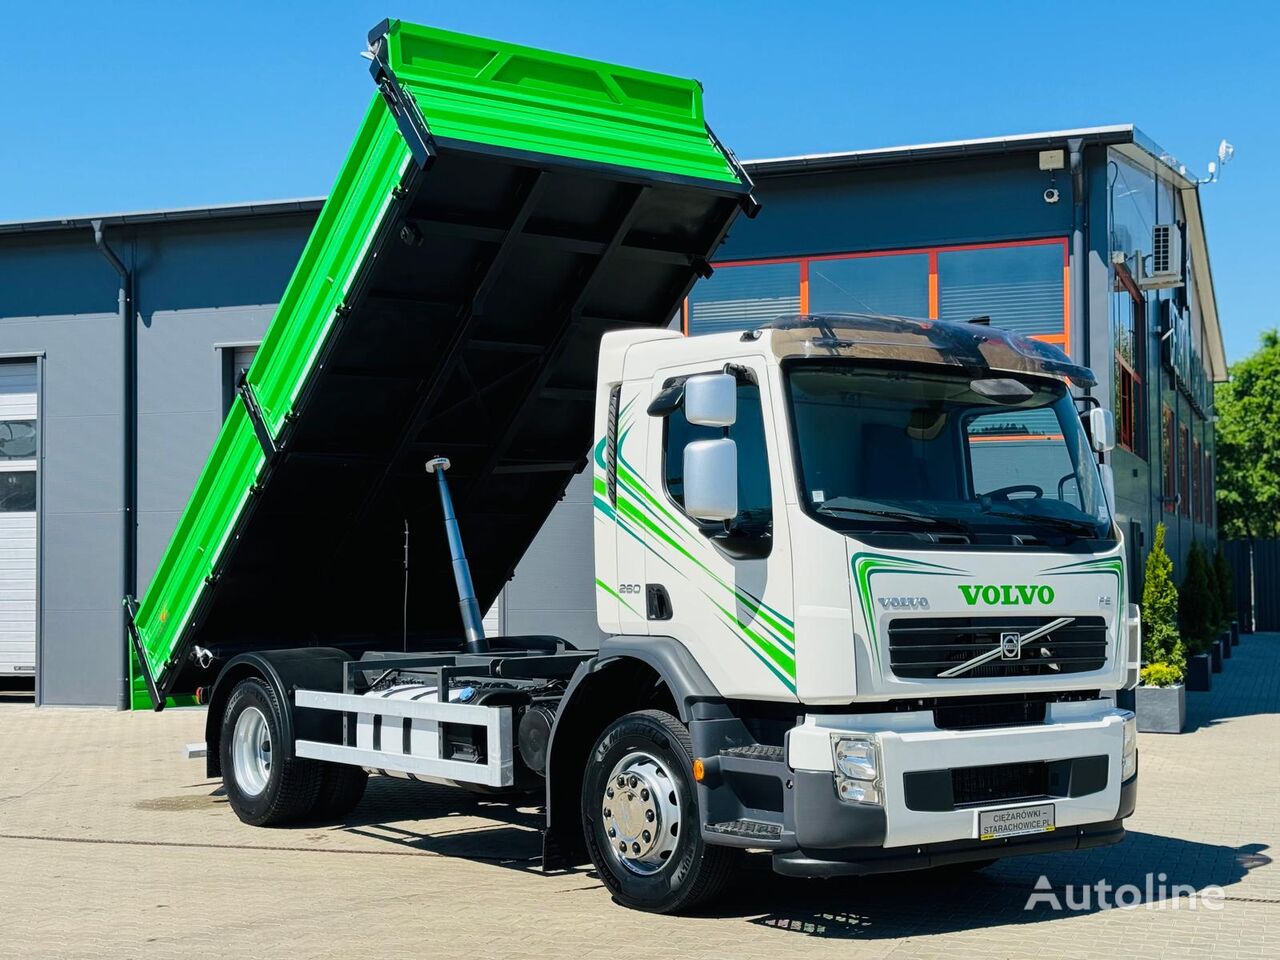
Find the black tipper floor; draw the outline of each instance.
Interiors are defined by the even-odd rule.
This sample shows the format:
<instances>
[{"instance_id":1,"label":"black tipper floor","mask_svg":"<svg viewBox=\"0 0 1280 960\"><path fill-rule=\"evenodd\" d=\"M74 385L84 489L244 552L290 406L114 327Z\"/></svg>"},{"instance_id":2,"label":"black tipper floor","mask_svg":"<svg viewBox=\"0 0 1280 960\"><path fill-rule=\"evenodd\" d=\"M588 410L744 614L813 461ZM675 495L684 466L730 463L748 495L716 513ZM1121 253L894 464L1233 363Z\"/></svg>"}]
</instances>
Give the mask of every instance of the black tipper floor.
<instances>
[{"instance_id":1,"label":"black tipper floor","mask_svg":"<svg viewBox=\"0 0 1280 960\"><path fill-rule=\"evenodd\" d=\"M410 527L409 650L448 647L461 632L437 493L423 463L437 454L451 459L450 481L481 607L491 604L591 449L598 342L607 330L667 326L747 197L750 186L689 180L436 141L438 152L424 171L412 166L398 200L391 205L347 306L280 439L281 447L226 553L216 581L206 592L187 638L225 659L241 650L314 644L400 649L404 627L403 526ZM172 690L190 689L202 680L199 670L188 666Z\"/></svg>"}]
</instances>

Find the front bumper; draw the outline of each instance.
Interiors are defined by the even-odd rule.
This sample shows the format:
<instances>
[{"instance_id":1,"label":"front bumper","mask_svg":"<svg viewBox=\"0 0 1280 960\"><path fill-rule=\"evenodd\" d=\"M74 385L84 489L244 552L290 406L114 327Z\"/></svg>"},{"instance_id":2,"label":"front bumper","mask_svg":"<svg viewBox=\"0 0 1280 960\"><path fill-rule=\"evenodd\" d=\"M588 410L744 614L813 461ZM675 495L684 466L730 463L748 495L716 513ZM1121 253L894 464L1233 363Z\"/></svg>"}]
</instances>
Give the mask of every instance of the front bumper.
<instances>
[{"instance_id":1,"label":"front bumper","mask_svg":"<svg viewBox=\"0 0 1280 960\"><path fill-rule=\"evenodd\" d=\"M770 848L777 872L798 876L826 876L901 871L961 862L1101 846L1124 839L1123 820L1134 811L1138 775L1121 780L1125 720L1132 715L1100 701L1049 704L1045 724L952 731L935 727L931 711L851 715L811 715L788 732L781 830ZM952 769L1042 763L1047 771L1045 792L1031 800L999 799L978 802L952 791ZM845 733L874 738L878 746L881 804L846 802L836 794L832 738ZM1056 827L1050 832L980 840L978 815L986 810L1041 806L1053 803Z\"/></svg>"},{"instance_id":2,"label":"front bumper","mask_svg":"<svg viewBox=\"0 0 1280 960\"><path fill-rule=\"evenodd\" d=\"M1112 708L1108 700L1050 704L1045 724L965 730L939 730L927 711L860 715L811 715L788 733L787 764L797 772L825 773L825 791L816 777L811 788L816 794L831 793L834 799L832 735L856 733L873 735L879 744L885 827L882 846L901 847L977 838L980 810L1019 805L1011 801L948 810L920 809L920 802L909 804L904 784L906 775L962 768L1041 761L1069 761L1079 758L1105 758L1105 786L1079 796L1051 796L1059 829L1115 820L1121 807L1121 762L1124 722L1128 714ZM807 814L796 818L797 836L803 846L812 819L826 803L815 798L802 800L797 793L796 806ZM817 831L823 840L832 835L828 829Z\"/></svg>"}]
</instances>

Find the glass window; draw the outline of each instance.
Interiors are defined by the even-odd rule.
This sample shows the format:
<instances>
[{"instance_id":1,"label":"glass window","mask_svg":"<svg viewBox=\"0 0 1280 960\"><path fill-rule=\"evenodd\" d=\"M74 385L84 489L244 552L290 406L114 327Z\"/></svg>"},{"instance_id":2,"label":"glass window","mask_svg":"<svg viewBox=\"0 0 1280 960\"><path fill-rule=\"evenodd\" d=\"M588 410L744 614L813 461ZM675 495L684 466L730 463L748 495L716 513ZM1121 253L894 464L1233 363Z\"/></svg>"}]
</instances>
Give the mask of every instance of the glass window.
<instances>
[{"instance_id":1,"label":"glass window","mask_svg":"<svg viewBox=\"0 0 1280 960\"><path fill-rule=\"evenodd\" d=\"M1199 440L1192 440L1191 475L1191 512L1194 521L1199 523L1202 519L1203 467L1202 455Z\"/></svg>"},{"instance_id":2,"label":"glass window","mask_svg":"<svg viewBox=\"0 0 1280 960\"><path fill-rule=\"evenodd\" d=\"M0 472L0 513L25 512L34 512L36 508L36 472L32 470Z\"/></svg>"},{"instance_id":3,"label":"glass window","mask_svg":"<svg viewBox=\"0 0 1280 960\"><path fill-rule=\"evenodd\" d=\"M36 455L36 420L9 420L0 422L0 460L34 459Z\"/></svg>"},{"instance_id":4,"label":"glass window","mask_svg":"<svg viewBox=\"0 0 1280 960\"><path fill-rule=\"evenodd\" d=\"M1179 440L1178 453L1180 464L1178 491L1180 499L1180 511L1185 516L1189 516L1191 504L1190 475L1190 449L1188 429L1185 424L1179 427Z\"/></svg>"},{"instance_id":5,"label":"glass window","mask_svg":"<svg viewBox=\"0 0 1280 960\"><path fill-rule=\"evenodd\" d=\"M1065 285L1062 243L943 251L938 252L939 319L963 322L981 316L989 316L993 325L1027 335L1063 335L1064 329Z\"/></svg>"},{"instance_id":6,"label":"glass window","mask_svg":"<svg viewBox=\"0 0 1280 960\"><path fill-rule=\"evenodd\" d=\"M814 313L862 313L885 314L924 318L929 317L929 258L927 254L902 254L830 260L811 260L809 266L809 310Z\"/></svg>"},{"instance_id":7,"label":"glass window","mask_svg":"<svg viewBox=\"0 0 1280 960\"><path fill-rule=\"evenodd\" d=\"M1162 421L1164 468L1164 506L1166 512L1173 512L1175 505L1177 483L1175 438L1173 414L1170 408L1166 404L1162 409Z\"/></svg>"},{"instance_id":8,"label":"glass window","mask_svg":"<svg viewBox=\"0 0 1280 960\"><path fill-rule=\"evenodd\" d=\"M695 334L750 329L781 316L799 313L800 264L796 262L717 267L711 278L697 282L688 299L688 333Z\"/></svg>"},{"instance_id":9,"label":"glass window","mask_svg":"<svg viewBox=\"0 0 1280 960\"><path fill-rule=\"evenodd\" d=\"M737 390L737 419L728 432L737 445L739 515L736 525L743 533L763 534L769 530L772 517L771 486L759 387L753 383L740 383ZM722 429L689 424L682 406L666 418L664 441L664 470L666 487L673 500L683 507L683 455L685 446L692 441L718 438L723 435Z\"/></svg>"},{"instance_id":10,"label":"glass window","mask_svg":"<svg viewBox=\"0 0 1280 960\"><path fill-rule=\"evenodd\" d=\"M1115 392L1113 404L1117 427L1117 441L1124 448L1145 459L1147 452L1147 431L1144 382L1146 368L1145 355L1146 326L1145 321L1146 304L1144 299L1134 297L1121 280L1116 279L1116 289L1111 295L1111 322L1114 345L1113 379Z\"/></svg>"},{"instance_id":11,"label":"glass window","mask_svg":"<svg viewBox=\"0 0 1280 960\"><path fill-rule=\"evenodd\" d=\"M879 369L837 361L807 361L789 366L788 377L803 503L813 518L833 528L855 532L1030 536L1048 540L1105 536L1110 520L1093 456L1066 385L1057 380L1025 379L1025 396L994 399L981 392L989 383L974 383L966 373Z\"/></svg>"},{"instance_id":12,"label":"glass window","mask_svg":"<svg viewBox=\"0 0 1280 960\"><path fill-rule=\"evenodd\" d=\"M1082 507L1079 485L1055 412L1050 408L1035 411L1015 412L995 411L974 416L967 422L966 431L973 490L978 497L989 495L992 491L1014 487L1027 488L1008 495L1016 499L1053 496L1078 508Z\"/></svg>"}]
</instances>

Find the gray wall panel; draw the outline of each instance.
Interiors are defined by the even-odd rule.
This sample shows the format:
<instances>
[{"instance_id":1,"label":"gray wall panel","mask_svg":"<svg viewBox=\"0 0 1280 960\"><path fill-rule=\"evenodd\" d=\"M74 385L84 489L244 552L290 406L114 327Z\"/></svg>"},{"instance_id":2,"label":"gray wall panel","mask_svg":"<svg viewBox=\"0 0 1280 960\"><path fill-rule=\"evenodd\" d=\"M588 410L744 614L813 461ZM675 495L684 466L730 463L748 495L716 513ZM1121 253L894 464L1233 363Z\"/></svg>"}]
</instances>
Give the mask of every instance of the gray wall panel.
<instances>
[{"instance_id":1,"label":"gray wall panel","mask_svg":"<svg viewBox=\"0 0 1280 960\"><path fill-rule=\"evenodd\" d=\"M0 237L0 353L44 353L42 429L41 656L40 692L43 703L113 705L117 702L123 637L120 598L123 545L123 335L117 313L118 279L85 230ZM139 585L148 581L222 422L222 379L216 343L258 341L284 288L309 233L314 216L307 214L247 220L107 228L107 241L135 271L138 348Z\"/></svg>"},{"instance_id":2,"label":"gray wall panel","mask_svg":"<svg viewBox=\"0 0 1280 960\"><path fill-rule=\"evenodd\" d=\"M40 690L42 702L56 704L114 704L119 675L122 454L121 335L110 268L54 244L44 265L34 263L29 253L15 259L8 248L0 248L0 276L20 269L28 280L46 284L47 304L84 306L101 312L71 316L13 316L19 306L36 306L30 286L0 284L0 353L37 352L44 354L40 424L43 458L40 466L41 504ZM75 275L60 270L77 264Z\"/></svg>"},{"instance_id":3,"label":"gray wall panel","mask_svg":"<svg viewBox=\"0 0 1280 960\"><path fill-rule=\"evenodd\" d=\"M42 530L46 563L43 598L46 612L63 611L110 610L116 613L120 605L120 556L118 551L104 552L99 544L118 542L121 519L118 511L103 513L45 514ZM49 567L55 561L75 571L74 577ZM46 636L46 645L59 638Z\"/></svg>"},{"instance_id":4,"label":"gray wall panel","mask_svg":"<svg viewBox=\"0 0 1280 960\"><path fill-rule=\"evenodd\" d=\"M78 416L50 416L42 419L45 472L43 482L45 516L102 512L119 512L122 484L121 461L121 443L122 417L117 414ZM46 395L65 387L54 358L46 363Z\"/></svg>"},{"instance_id":5,"label":"gray wall panel","mask_svg":"<svg viewBox=\"0 0 1280 960\"><path fill-rule=\"evenodd\" d=\"M139 512L138 545L138 587L140 595L144 595L149 585L165 549L181 515L181 510L145 510Z\"/></svg>"}]
</instances>

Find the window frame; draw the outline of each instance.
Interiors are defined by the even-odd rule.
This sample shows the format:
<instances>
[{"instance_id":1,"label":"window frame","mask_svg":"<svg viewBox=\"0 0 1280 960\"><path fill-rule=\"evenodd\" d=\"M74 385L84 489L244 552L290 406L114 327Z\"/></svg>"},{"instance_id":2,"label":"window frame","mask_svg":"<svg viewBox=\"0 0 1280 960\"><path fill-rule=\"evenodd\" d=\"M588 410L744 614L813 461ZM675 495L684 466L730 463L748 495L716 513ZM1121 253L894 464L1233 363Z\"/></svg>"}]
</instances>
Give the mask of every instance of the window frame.
<instances>
[{"instance_id":1,"label":"window frame","mask_svg":"<svg viewBox=\"0 0 1280 960\"><path fill-rule=\"evenodd\" d=\"M1190 482L1191 478L1190 463L1190 432L1186 424L1182 423L1178 425L1177 431L1180 459L1178 474L1179 511L1182 516L1190 518L1191 514L1191 497Z\"/></svg>"},{"instance_id":2,"label":"window frame","mask_svg":"<svg viewBox=\"0 0 1280 960\"><path fill-rule=\"evenodd\" d=\"M809 314L809 266L816 262L896 256L928 255L928 287L929 319L939 320L941 295L938 270L938 256L943 253L990 249L1005 249L1036 246L1060 246L1063 254L1063 315L1062 332L1030 335L1032 339L1057 345L1070 357L1071 347L1070 309L1070 239L1061 235L1011 240L841 252L836 253L724 260L711 263L714 269L743 267L796 262L799 266L799 313ZM681 330L688 337L690 316L689 299L686 295L681 308Z\"/></svg>"},{"instance_id":3,"label":"window frame","mask_svg":"<svg viewBox=\"0 0 1280 960\"><path fill-rule=\"evenodd\" d=\"M745 384L754 388L760 399L759 404L765 460L765 476L768 487L771 533L766 536L734 536L724 522L700 520L688 514L681 502L677 501L669 489L667 465L671 416L683 412L683 403L669 414L661 416L662 426L659 442L660 457L659 470L661 491L668 504L697 528L702 535L735 557L756 559L768 557L772 553L773 543L772 525L776 522L775 485L769 448L769 433L764 402L764 391L758 372L750 367L736 364L729 371L722 365L716 368L669 376L662 381L663 389L695 376L728 372L745 377L736 384L739 389Z\"/></svg>"},{"instance_id":4,"label":"window frame","mask_svg":"<svg viewBox=\"0 0 1280 960\"><path fill-rule=\"evenodd\" d=\"M1128 397L1117 412L1117 444L1132 454L1144 460L1148 459L1147 441L1148 429L1146 411L1145 376L1146 370L1147 304L1145 296L1131 283L1124 283L1118 270L1113 293L1128 292L1131 313L1134 347L1133 364L1126 360L1118 349L1113 351L1117 372L1117 403L1127 391Z\"/></svg>"},{"instance_id":5,"label":"window frame","mask_svg":"<svg viewBox=\"0 0 1280 960\"><path fill-rule=\"evenodd\" d=\"M1193 455L1191 459L1192 487L1192 512L1193 522L1199 523L1203 522L1203 488L1204 484L1203 455L1200 440L1193 437L1192 441Z\"/></svg>"}]
</instances>

